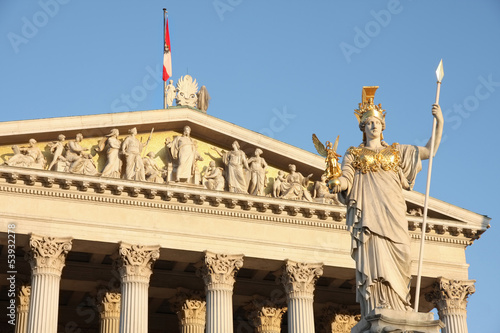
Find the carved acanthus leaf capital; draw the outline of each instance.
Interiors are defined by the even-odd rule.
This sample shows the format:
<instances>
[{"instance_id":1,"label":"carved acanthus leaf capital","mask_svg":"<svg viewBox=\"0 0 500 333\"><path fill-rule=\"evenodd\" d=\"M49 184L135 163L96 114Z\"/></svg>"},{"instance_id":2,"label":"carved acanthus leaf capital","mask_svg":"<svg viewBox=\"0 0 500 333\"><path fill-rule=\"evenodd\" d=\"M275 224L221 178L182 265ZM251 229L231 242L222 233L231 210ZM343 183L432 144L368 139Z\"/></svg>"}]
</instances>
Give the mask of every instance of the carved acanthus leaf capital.
<instances>
[{"instance_id":1,"label":"carved acanthus leaf capital","mask_svg":"<svg viewBox=\"0 0 500 333\"><path fill-rule=\"evenodd\" d=\"M120 314L120 310L121 294L119 291L115 290L112 291L106 288L100 288L97 293L97 308L102 318L109 318L111 317L115 318L119 318Z\"/></svg>"},{"instance_id":2,"label":"carved acanthus leaf capital","mask_svg":"<svg viewBox=\"0 0 500 333\"><path fill-rule=\"evenodd\" d=\"M303 293L308 294L312 297L317 279L323 274L323 264L319 263L314 264L308 263L299 263L288 259L284 266L281 281L289 297L291 293Z\"/></svg>"},{"instance_id":3,"label":"carved acanthus leaf capital","mask_svg":"<svg viewBox=\"0 0 500 333\"><path fill-rule=\"evenodd\" d=\"M236 255L218 254L207 251L205 251L205 256L200 271L200 273L205 282L205 284L208 289L221 287L224 288L232 288L235 281L235 276L238 271L243 265L243 255Z\"/></svg>"},{"instance_id":4,"label":"carved acanthus leaf capital","mask_svg":"<svg viewBox=\"0 0 500 333\"><path fill-rule=\"evenodd\" d=\"M324 333L346 333L351 332L351 329L360 321L361 317L359 309L353 309L349 308L345 305L338 305L330 304L322 310L320 317L318 319L318 326L319 332Z\"/></svg>"},{"instance_id":5,"label":"carved acanthus leaf capital","mask_svg":"<svg viewBox=\"0 0 500 333\"><path fill-rule=\"evenodd\" d=\"M31 286L26 284L24 284L19 287L18 292L18 304L17 309L18 307L18 312L26 311L26 313L29 309L30 298L31 290Z\"/></svg>"},{"instance_id":6,"label":"carved acanthus leaf capital","mask_svg":"<svg viewBox=\"0 0 500 333\"><path fill-rule=\"evenodd\" d=\"M270 300L260 297L256 297L245 307L247 311L247 316L258 332L281 332L281 323L283 314L287 311L287 308L283 302L278 300Z\"/></svg>"},{"instance_id":7,"label":"carved acanthus leaf capital","mask_svg":"<svg viewBox=\"0 0 500 333\"><path fill-rule=\"evenodd\" d=\"M72 237L64 238L60 238L41 236L32 234L29 243L29 249L26 254L26 260L30 262L33 272L37 273L39 269L50 269L54 270L60 274L65 264L66 255L72 248Z\"/></svg>"},{"instance_id":8,"label":"carved acanthus leaf capital","mask_svg":"<svg viewBox=\"0 0 500 333\"><path fill-rule=\"evenodd\" d=\"M466 310L468 296L469 296L475 292L474 280L461 281L457 280L452 280L441 277L433 284L433 290L425 295L426 300L434 304L437 308L440 315L450 312L465 312Z\"/></svg>"},{"instance_id":9,"label":"carved acanthus leaf capital","mask_svg":"<svg viewBox=\"0 0 500 333\"><path fill-rule=\"evenodd\" d=\"M188 290L179 289L175 295L170 301L173 309L177 314L182 326L188 323L198 323L204 326L206 313L206 302L202 296L201 292Z\"/></svg>"},{"instance_id":10,"label":"carved acanthus leaf capital","mask_svg":"<svg viewBox=\"0 0 500 333\"><path fill-rule=\"evenodd\" d=\"M159 258L160 254L159 250L160 246L152 246L134 245L122 242L120 244L118 251L118 257L115 262L116 267L123 279L125 280L133 276L143 278L143 282L147 282L152 272L152 264Z\"/></svg>"}]
</instances>

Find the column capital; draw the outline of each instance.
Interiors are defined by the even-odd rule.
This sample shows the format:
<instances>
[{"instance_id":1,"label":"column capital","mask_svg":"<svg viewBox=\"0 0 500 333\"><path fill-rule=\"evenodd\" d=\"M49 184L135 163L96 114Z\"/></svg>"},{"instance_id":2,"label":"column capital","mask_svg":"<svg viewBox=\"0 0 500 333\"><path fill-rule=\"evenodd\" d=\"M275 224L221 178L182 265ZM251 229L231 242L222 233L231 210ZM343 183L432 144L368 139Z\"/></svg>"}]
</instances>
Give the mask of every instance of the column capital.
<instances>
[{"instance_id":1,"label":"column capital","mask_svg":"<svg viewBox=\"0 0 500 333\"><path fill-rule=\"evenodd\" d=\"M100 314L101 319L112 318L119 318L120 314L121 294L118 290L110 290L107 288L102 288L97 291L97 309Z\"/></svg>"},{"instance_id":2,"label":"column capital","mask_svg":"<svg viewBox=\"0 0 500 333\"><path fill-rule=\"evenodd\" d=\"M281 281L288 296L300 297L303 296L312 297L315 287L315 283L319 277L323 274L323 263L301 263L290 260L287 260L284 265L283 269L283 273L281 277Z\"/></svg>"},{"instance_id":3,"label":"column capital","mask_svg":"<svg viewBox=\"0 0 500 333\"><path fill-rule=\"evenodd\" d=\"M159 253L160 246L150 246L136 245L120 242L119 245L117 258L115 261L115 266L122 278L122 282L135 281L149 283L149 279L152 272L152 264L159 258L160 252Z\"/></svg>"},{"instance_id":4,"label":"column capital","mask_svg":"<svg viewBox=\"0 0 500 333\"><path fill-rule=\"evenodd\" d=\"M31 286L26 284L24 284L19 287L18 292L18 312L23 311L27 311L29 310L29 306L31 290Z\"/></svg>"},{"instance_id":5,"label":"column capital","mask_svg":"<svg viewBox=\"0 0 500 333\"><path fill-rule=\"evenodd\" d=\"M282 301L272 300L265 299L261 297L256 297L245 307L248 311L247 316L250 321L256 329L256 332L262 333L266 332L281 332L281 323L283 314L287 311L287 308Z\"/></svg>"},{"instance_id":6,"label":"column capital","mask_svg":"<svg viewBox=\"0 0 500 333\"><path fill-rule=\"evenodd\" d=\"M463 281L448 279L440 276L433 285L433 290L425 295L426 300L432 303L437 307L440 317L449 313L466 313L467 300L469 296L475 292L475 285L474 287L475 280L467 280Z\"/></svg>"},{"instance_id":7,"label":"column capital","mask_svg":"<svg viewBox=\"0 0 500 333\"><path fill-rule=\"evenodd\" d=\"M238 271L243 265L243 255L236 255L218 254L207 251L205 251L205 256L200 271L201 276L205 283L207 290L216 289L232 290L235 280L235 276Z\"/></svg>"},{"instance_id":8,"label":"column capital","mask_svg":"<svg viewBox=\"0 0 500 333\"><path fill-rule=\"evenodd\" d=\"M189 324L195 324L199 325L203 330L205 326L206 312L206 301L204 300L200 291L194 291L190 290L178 289L177 293L174 296L170 301L172 305L173 310L177 313L181 326Z\"/></svg>"},{"instance_id":9,"label":"column capital","mask_svg":"<svg viewBox=\"0 0 500 333\"><path fill-rule=\"evenodd\" d=\"M65 264L66 255L72 248L72 237L58 238L31 234L29 242L29 249L26 253L25 258L30 264L34 274L40 273L40 270L48 270L58 275L60 275Z\"/></svg>"},{"instance_id":10,"label":"column capital","mask_svg":"<svg viewBox=\"0 0 500 333\"><path fill-rule=\"evenodd\" d=\"M359 308L355 309L342 304L330 304L321 310L321 314L318 319L318 324L319 332L323 333L342 332L351 332L351 329L361 320L361 316Z\"/></svg>"}]
</instances>

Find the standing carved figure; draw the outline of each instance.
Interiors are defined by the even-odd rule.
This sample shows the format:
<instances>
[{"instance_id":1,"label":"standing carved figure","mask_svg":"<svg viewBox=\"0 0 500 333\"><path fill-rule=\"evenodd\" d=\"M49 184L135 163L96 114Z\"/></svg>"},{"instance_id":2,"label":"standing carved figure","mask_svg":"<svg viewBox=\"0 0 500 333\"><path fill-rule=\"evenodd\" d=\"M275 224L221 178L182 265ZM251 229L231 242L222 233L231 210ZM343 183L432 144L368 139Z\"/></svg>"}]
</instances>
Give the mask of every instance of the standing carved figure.
<instances>
[{"instance_id":1,"label":"standing carved figure","mask_svg":"<svg viewBox=\"0 0 500 333\"><path fill-rule=\"evenodd\" d=\"M198 155L196 148L195 141L190 137L191 129L189 126L185 126L183 130L183 135L175 137L173 141L170 145L170 150L175 163L174 169L176 169L175 176L175 181L179 182L188 182L193 179L195 164L195 160Z\"/></svg>"},{"instance_id":2,"label":"standing carved figure","mask_svg":"<svg viewBox=\"0 0 500 333\"><path fill-rule=\"evenodd\" d=\"M363 134L363 143L357 147L350 147L345 154L342 165L342 175L332 191L339 194L340 201L347 205L347 224L352 236L352 245L351 254L356 263L356 299L360 303L362 319L375 309L387 308L399 311L410 311L410 287L411 271L410 240L406 215L406 204L402 189L411 191L416 175L421 169L421 160L429 158L431 141L424 147L410 145L388 144L383 141L382 132L385 128L385 113L380 104L374 105L373 100L377 87L363 87L362 101L355 113L359 122L359 127ZM443 116L438 104L432 106L432 114L437 120L435 150L439 147L443 126Z\"/></svg>"},{"instance_id":3,"label":"standing carved figure","mask_svg":"<svg viewBox=\"0 0 500 333\"><path fill-rule=\"evenodd\" d=\"M281 191L282 193L281 198L295 200L300 200L313 201L311 195L307 189L308 183L313 174L309 174L306 178L301 173L296 171L296 166L293 164L289 164L289 175L285 178L285 182L281 183Z\"/></svg>"},{"instance_id":4,"label":"standing carved figure","mask_svg":"<svg viewBox=\"0 0 500 333\"><path fill-rule=\"evenodd\" d=\"M121 146L121 152L125 159L125 172L124 179L131 180L146 181L144 164L141 155L142 149L149 143L150 137L144 144L136 138L137 133L137 129L135 127L129 130L129 136L126 137Z\"/></svg>"},{"instance_id":5,"label":"standing carved figure","mask_svg":"<svg viewBox=\"0 0 500 333\"><path fill-rule=\"evenodd\" d=\"M177 93L177 89L176 88L173 84L173 80L169 80L169 83L166 88L166 103L167 107L169 107L173 105L173 102Z\"/></svg>"},{"instance_id":6,"label":"standing carved figure","mask_svg":"<svg viewBox=\"0 0 500 333\"><path fill-rule=\"evenodd\" d=\"M266 172L267 164L264 158L260 156L263 152L259 147L255 151L255 156L248 159L248 163L251 175L249 188L248 193L254 195L265 196L264 190L267 185Z\"/></svg>"},{"instance_id":7,"label":"standing carved figure","mask_svg":"<svg viewBox=\"0 0 500 333\"><path fill-rule=\"evenodd\" d=\"M204 184L206 188L211 190L224 191L225 181L223 174L223 170L221 167L217 167L215 163L216 162L212 160L211 162L210 160L209 166L206 171L204 177L205 181Z\"/></svg>"},{"instance_id":8,"label":"standing carved figure","mask_svg":"<svg viewBox=\"0 0 500 333\"><path fill-rule=\"evenodd\" d=\"M87 148L83 148L80 143L83 139L83 135L79 132L76 136L75 140L69 142L67 147L66 154L66 160L68 163L68 171L71 173L89 175L97 175L97 169L91 154L86 151L90 150Z\"/></svg>"},{"instance_id":9,"label":"standing carved figure","mask_svg":"<svg viewBox=\"0 0 500 333\"><path fill-rule=\"evenodd\" d=\"M286 181L284 174L282 170L279 170L273 184L273 196L276 197L280 197L281 195L281 187L282 183Z\"/></svg>"},{"instance_id":10,"label":"standing carved figure","mask_svg":"<svg viewBox=\"0 0 500 333\"><path fill-rule=\"evenodd\" d=\"M203 85L198 92L197 95L198 100L197 101L197 108L202 111L206 113L207 110L209 106L209 102L211 98L205 86Z\"/></svg>"},{"instance_id":11,"label":"standing carved figure","mask_svg":"<svg viewBox=\"0 0 500 333\"><path fill-rule=\"evenodd\" d=\"M63 155L64 149L65 143L64 145L65 136L61 133L58 137L58 141L53 142L49 144L50 148L50 152L53 154L53 158L50 164L47 169L50 170L61 160L62 162L65 159Z\"/></svg>"},{"instance_id":12,"label":"standing carved figure","mask_svg":"<svg viewBox=\"0 0 500 333\"><path fill-rule=\"evenodd\" d=\"M112 129L111 131L104 139L100 141L98 151L104 151L105 147L107 147L106 154L107 158L106 163L102 172L101 176L105 177L116 178L120 178L121 176L122 162L120 158L119 153L121 145L121 141L118 139L119 133L119 129Z\"/></svg>"},{"instance_id":13,"label":"standing carved figure","mask_svg":"<svg viewBox=\"0 0 500 333\"><path fill-rule=\"evenodd\" d=\"M44 169L46 162L45 158L42 153L40 149L36 146L37 142L34 138L29 140L29 147L18 147L17 145L11 146L14 154L5 164L11 166L33 168L40 169Z\"/></svg>"},{"instance_id":14,"label":"standing carved figure","mask_svg":"<svg viewBox=\"0 0 500 333\"><path fill-rule=\"evenodd\" d=\"M239 142L235 141L232 143L233 150L229 151L222 151L216 147L212 147L222 158L223 162L226 166L226 180L229 188L229 192L242 193L248 193L247 189L248 187L246 180L244 169L249 169L247 158L244 152L240 150Z\"/></svg>"}]
</instances>

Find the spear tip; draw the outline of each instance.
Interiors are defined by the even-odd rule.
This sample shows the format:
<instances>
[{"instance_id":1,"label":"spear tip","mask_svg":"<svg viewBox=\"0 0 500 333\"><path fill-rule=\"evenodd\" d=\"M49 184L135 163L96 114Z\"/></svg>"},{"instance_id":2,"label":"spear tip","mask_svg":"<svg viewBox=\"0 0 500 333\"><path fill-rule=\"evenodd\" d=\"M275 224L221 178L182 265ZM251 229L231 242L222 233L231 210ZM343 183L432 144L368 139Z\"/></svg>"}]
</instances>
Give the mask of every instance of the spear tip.
<instances>
[{"instance_id":1,"label":"spear tip","mask_svg":"<svg viewBox=\"0 0 500 333\"><path fill-rule=\"evenodd\" d=\"M443 63L443 61L442 58L436 70L436 74L437 80L440 84L444 76Z\"/></svg>"}]
</instances>

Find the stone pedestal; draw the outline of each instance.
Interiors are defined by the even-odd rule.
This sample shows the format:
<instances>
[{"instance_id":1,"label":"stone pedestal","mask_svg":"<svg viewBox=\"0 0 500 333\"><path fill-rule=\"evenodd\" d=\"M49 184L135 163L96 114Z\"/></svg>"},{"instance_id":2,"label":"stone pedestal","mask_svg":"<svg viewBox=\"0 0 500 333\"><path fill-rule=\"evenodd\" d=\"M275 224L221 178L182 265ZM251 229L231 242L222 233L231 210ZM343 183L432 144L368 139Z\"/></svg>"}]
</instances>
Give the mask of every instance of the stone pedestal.
<instances>
[{"instance_id":1,"label":"stone pedestal","mask_svg":"<svg viewBox=\"0 0 500 333\"><path fill-rule=\"evenodd\" d=\"M30 306L28 318L28 333L56 333L58 320L59 288L62 270L65 264L66 255L70 251L72 246L71 242L72 238L56 238L31 235L29 245L30 249L26 254L26 258L30 263L32 272L31 283L31 287Z\"/></svg>"},{"instance_id":2,"label":"stone pedestal","mask_svg":"<svg viewBox=\"0 0 500 333\"><path fill-rule=\"evenodd\" d=\"M118 250L119 256L115 263L121 279L121 301L120 306L121 312L119 333L148 333L148 294L149 282L152 271L152 265L159 257L159 246L151 246L133 245L121 242Z\"/></svg>"},{"instance_id":3,"label":"stone pedestal","mask_svg":"<svg viewBox=\"0 0 500 333\"><path fill-rule=\"evenodd\" d=\"M29 308L30 300L31 286L27 285L22 285L19 289L18 293L17 302L18 302L17 309L17 318L16 322L15 333L26 333L28 328L28 322Z\"/></svg>"},{"instance_id":4,"label":"stone pedestal","mask_svg":"<svg viewBox=\"0 0 500 333\"><path fill-rule=\"evenodd\" d=\"M176 311L179 320L180 333L204 333L206 320L206 301L202 297L200 292L180 289L179 290L171 301L173 309Z\"/></svg>"},{"instance_id":5,"label":"stone pedestal","mask_svg":"<svg viewBox=\"0 0 500 333\"><path fill-rule=\"evenodd\" d=\"M281 333L281 328L282 316L287 311L287 307L281 302L268 300L261 298L255 298L246 308L248 312L247 316L249 320L255 328L255 333Z\"/></svg>"},{"instance_id":6,"label":"stone pedestal","mask_svg":"<svg viewBox=\"0 0 500 333\"><path fill-rule=\"evenodd\" d=\"M287 294L288 314L288 331L295 333L308 333L315 332L313 306L313 297L316 281L323 273L322 264L316 264L300 263L289 260L287 260L285 264L281 280Z\"/></svg>"},{"instance_id":7,"label":"stone pedestal","mask_svg":"<svg viewBox=\"0 0 500 333\"><path fill-rule=\"evenodd\" d=\"M100 315L100 333L119 333L121 295L119 291L111 291L107 289L100 289L97 294L97 308Z\"/></svg>"},{"instance_id":8,"label":"stone pedestal","mask_svg":"<svg viewBox=\"0 0 500 333\"><path fill-rule=\"evenodd\" d=\"M206 333L233 333L233 315L232 300L233 288L235 281L235 276L237 272L243 265L243 255L234 255L216 254L211 252L205 251L205 256L203 264L200 271L205 283L207 312L206 319Z\"/></svg>"},{"instance_id":9,"label":"stone pedestal","mask_svg":"<svg viewBox=\"0 0 500 333\"><path fill-rule=\"evenodd\" d=\"M442 322L438 320L434 320L434 315L431 313L419 313L411 311L399 311L388 309L376 309L372 311L355 326L351 331L351 333L391 332L404 332L427 333L439 333L441 328L444 326Z\"/></svg>"},{"instance_id":10,"label":"stone pedestal","mask_svg":"<svg viewBox=\"0 0 500 333\"><path fill-rule=\"evenodd\" d=\"M441 333L467 333L468 329L466 320L467 312L466 308L468 296L475 292L475 288L474 286L475 280L462 281L452 280L441 277L433 284L433 291L425 295L426 300L434 304L438 310L438 313L441 320L445 325Z\"/></svg>"}]
</instances>

